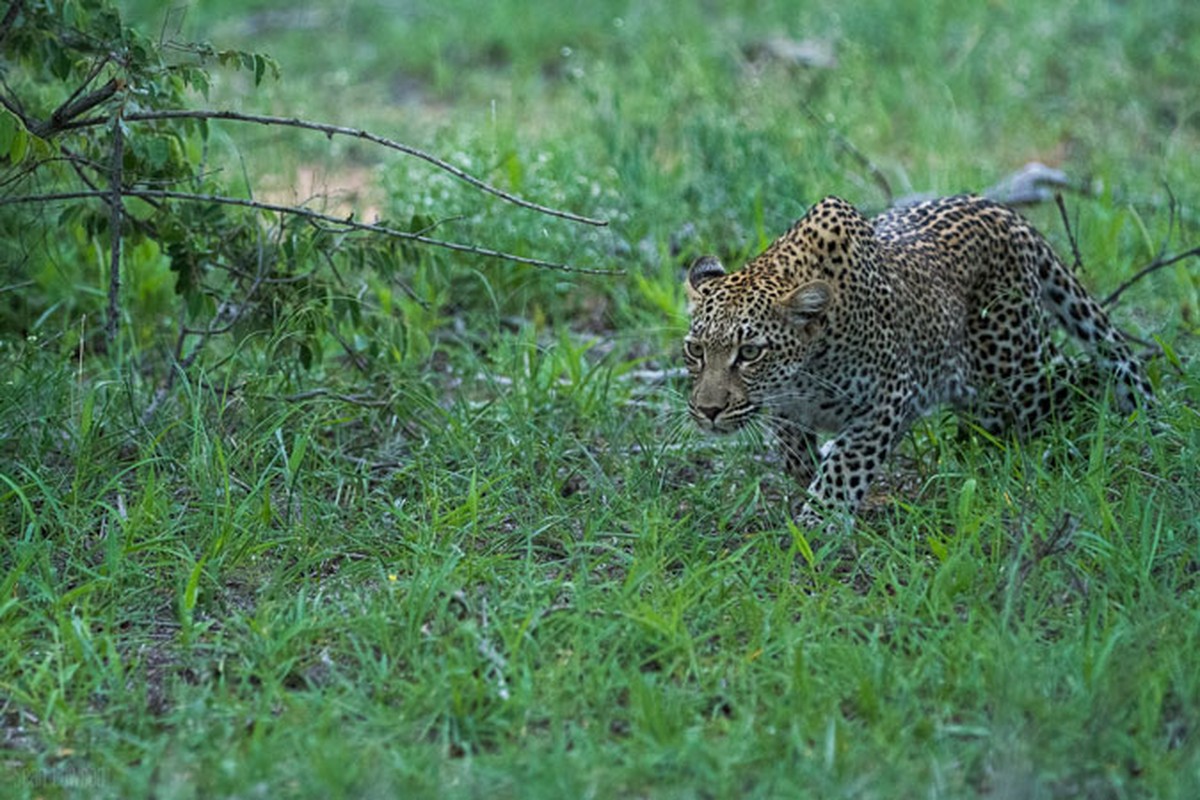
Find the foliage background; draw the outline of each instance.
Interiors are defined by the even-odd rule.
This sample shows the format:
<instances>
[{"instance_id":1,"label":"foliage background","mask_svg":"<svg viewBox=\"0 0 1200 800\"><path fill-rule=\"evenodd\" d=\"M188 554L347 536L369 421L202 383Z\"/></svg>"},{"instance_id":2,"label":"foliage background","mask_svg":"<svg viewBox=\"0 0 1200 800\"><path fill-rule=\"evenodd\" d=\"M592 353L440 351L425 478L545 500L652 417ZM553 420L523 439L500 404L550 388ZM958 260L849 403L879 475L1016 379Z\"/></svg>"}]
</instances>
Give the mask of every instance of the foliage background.
<instances>
[{"instance_id":1,"label":"foliage background","mask_svg":"<svg viewBox=\"0 0 1200 800\"><path fill-rule=\"evenodd\" d=\"M1161 251L1196 244L1200 13L1190 2L611 3L443 2L119 4L131 33L91 2L25 3L29 14L80 14L98 54L119 40L163 66L138 84L138 102L297 116L370 130L424 149L520 196L610 221L599 229L541 216L478 193L424 163L352 140L230 122L129 127L127 166L150 182L314 208L587 268L625 270L621 277L564 273L331 231L197 203L159 217L130 200L129 213L167 238L127 233L117 337L106 339L109 219L102 203L0 205L0 525L0 716L4 765L25 797L74 792L96 795L728 796L732 795L1192 797L1200 784L1197 576L1200 572L1196 331L1200 286L1194 261L1155 272L1123 296L1117 320L1166 350L1150 367L1162 401L1153 421L1093 412L1029 445L955 440L953 422L935 418L914 431L858 530L846 541L810 541L787 524L796 492L754 443L695 438L685 420L675 352L684 326L681 268L699 252L717 252L732 264L753 254L826 192L879 211L889 199L849 146L876 165L895 194L982 189L1032 159L1063 168L1080 190L1067 196L1087 283L1102 297ZM45 119L93 61L57 63L49 41L5 43L4 90ZM46 165L34 187L8 180L50 150L15 153L16 132L7 134L4 196L79 185L69 165ZM1066 254L1071 244L1049 204L1027 212ZM99 125L74 144L102 166L113 139ZM802 41L816 48L820 67L771 54ZM180 332L230 320L229 331L176 345Z\"/></svg>"}]
</instances>

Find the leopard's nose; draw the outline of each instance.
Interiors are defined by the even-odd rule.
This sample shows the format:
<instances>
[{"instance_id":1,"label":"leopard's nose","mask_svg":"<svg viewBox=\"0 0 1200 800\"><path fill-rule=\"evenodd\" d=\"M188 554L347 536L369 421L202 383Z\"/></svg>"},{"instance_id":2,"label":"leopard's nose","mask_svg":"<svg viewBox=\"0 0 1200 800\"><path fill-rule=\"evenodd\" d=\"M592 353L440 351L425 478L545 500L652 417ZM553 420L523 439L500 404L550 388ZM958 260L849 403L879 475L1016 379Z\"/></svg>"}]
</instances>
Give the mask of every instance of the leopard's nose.
<instances>
[{"instance_id":1,"label":"leopard's nose","mask_svg":"<svg viewBox=\"0 0 1200 800\"><path fill-rule=\"evenodd\" d=\"M700 413L710 421L714 423L722 410L722 406L698 406L697 409Z\"/></svg>"}]
</instances>

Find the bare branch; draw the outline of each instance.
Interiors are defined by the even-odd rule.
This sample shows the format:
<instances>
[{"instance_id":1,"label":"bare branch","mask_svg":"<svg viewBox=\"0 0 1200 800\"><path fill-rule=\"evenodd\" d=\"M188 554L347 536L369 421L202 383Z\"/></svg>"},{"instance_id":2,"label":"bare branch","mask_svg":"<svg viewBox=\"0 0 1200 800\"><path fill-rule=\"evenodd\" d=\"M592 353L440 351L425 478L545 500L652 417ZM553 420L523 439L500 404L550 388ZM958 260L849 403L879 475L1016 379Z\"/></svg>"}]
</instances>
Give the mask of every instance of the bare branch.
<instances>
[{"instance_id":1,"label":"bare branch","mask_svg":"<svg viewBox=\"0 0 1200 800\"><path fill-rule=\"evenodd\" d=\"M267 277L261 266L245 296L244 301L224 324L215 324L203 329L194 329L186 324L186 314L181 314L177 338L172 358L172 368L143 413L142 418L143 425L148 424L171 392L178 377L192 366L211 337L229 332L241 317L242 310L248 307ZM185 342L188 336L195 336L199 339L185 358L183 355Z\"/></svg>"},{"instance_id":2,"label":"bare branch","mask_svg":"<svg viewBox=\"0 0 1200 800\"><path fill-rule=\"evenodd\" d=\"M326 388L318 388L289 395L261 395L267 400L297 403L318 398L326 398L349 404L365 407L386 407L393 404L392 400L378 398L365 394L351 394L339 393Z\"/></svg>"},{"instance_id":3,"label":"bare branch","mask_svg":"<svg viewBox=\"0 0 1200 800\"><path fill-rule=\"evenodd\" d=\"M1064 513L1054 529L1041 538L1032 534L1032 548L1028 558L1022 558L1015 580L1018 586L1022 585L1033 569L1047 560L1068 552L1074 547L1073 537L1079 527L1079 521L1068 513Z\"/></svg>"},{"instance_id":4,"label":"bare branch","mask_svg":"<svg viewBox=\"0 0 1200 800\"><path fill-rule=\"evenodd\" d=\"M1168 205L1169 214L1167 228L1162 242L1155 257L1158 258L1163 256L1166 252L1171 238L1175 230L1177 207L1178 205L1177 200L1169 184L1164 181L1164 188L1167 194L1169 200Z\"/></svg>"},{"instance_id":5,"label":"bare branch","mask_svg":"<svg viewBox=\"0 0 1200 800\"><path fill-rule=\"evenodd\" d=\"M884 194L888 205L892 204L894 195L886 176L880 168L866 155L860 150L840 131L830 123L820 117L812 107L806 103L802 103L801 107L805 114L815 123L825 129L829 136L863 168Z\"/></svg>"},{"instance_id":6,"label":"bare branch","mask_svg":"<svg viewBox=\"0 0 1200 800\"><path fill-rule=\"evenodd\" d=\"M86 76L79 84L67 99L60 104L51 115L50 120L58 126L73 119L93 107L95 104L76 106L82 94L92 83L112 58L111 54L96 60ZM117 82L110 81L114 91L121 85ZM109 86L101 87L101 93L107 90Z\"/></svg>"},{"instance_id":7,"label":"bare branch","mask_svg":"<svg viewBox=\"0 0 1200 800\"><path fill-rule=\"evenodd\" d=\"M110 268L107 315L105 327L106 340L110 348L115 344L119 321L120 266L122 244L122 226L124 215L124 208L122 192L124 147L124 135L119 115L113 119L113 143L109 198L110 212Z\"/></svg>"},{"instance_id":8,"label":"bare branch","mask_svg":"<svg viewBox=\"0 0 1200 800\"><path fill-rule=\"evenodd\" d=\"M4 17L0 22L0 44L2 44L7 37L18 15L21 11L24 4L24 0L13 0L10 4L8 9Z\"/></svg>"},{"instance_id":9,"label":"bare branch","mask_svg":"<svg viewBox=\"0 0 1200 800\"><path fill-rule=\"evenodd\" d=\"M180 373L186 369L198 354L203 342L198 345L186 361L186 366L181 359L185 342L188 335L186 328L181 321L172 358L172 362L168 369L168 374L162 385L156 390L152 399L143 412L141 420L143 425L148 424L169 395Z\"/></svg>"},{"instance_id":10,"label":"bare branch","mask_svg":"<svg viewBox=\"0 0 1200 800\"><path fill-rule=\"evenodd\" d=\"M75 127L70 121L108 100L124 87L123 81L113 78L99 89L84 96L69 100L55 109L48 120L27 125L30 131L41 138L48 139L61 131ZM93 122L108 122L108 118L92 118Z\"/></svg>"},{"instance_id":11,"label":"bare branch","mask_svg":"<svg viewBox=\"0 0 1200 800\"><path fill-rule=\"evenodd\" d=\"M609 270L575 267L571 265L531 258L477 246L437 239L380 225L356 222L351 219L340 218L303 208L217 195L198 194L164 190L124 189L124 196L144 199L177 200L188 202L207 202L291 215L336 226L348 230L359 230L412 241L440 248L539 267L574 273L601 275L624 275L624 270ZM0 205L39 203L109 196L107 191L76 191L0 198Z\"/></svg>"},{"instance_id":12,"label":"bare branch","mask_svg":"<svg viewBox=\"0 0 1200 800\"><path fill-rule=\"evenodd\" d=\"M1155 258L1133 276L1124 282L1100 303L1106 308L1115 304L1123 293L1138 281L1155 271L1172 265L1187 258L1200 255L1200 245L1173 256L1165 255L1167 241L1164 241ZM1074 260L1074 268L1078 271L1083 267L1077 240L1071 226L1062 196L1056 192L1055 198L1071 247ZM1174 196L1171 194L1171 219L1167 229L1173 228L1175 209ZM1146 342L1124 333L1129 340L1152 347L1157 347L1152 343Z\"/></svg>"},{"instance_id":13,"label":"bare branch","mask_svg":"<svg viewBox=\"0 0 1200 800\"><path fill-rule=\"evenodd\" d=\"M1200 245L1170 257L1160 256L1141 269L1132 277L1121 284L1118 288L1102 301L1102 306L1109 307L1116 303L1122 294L1134 284L1149 274L1165 267L1172 265L1190 257L1200 257Z\"/></svg>"},{"instance_id":14,"label":"bare branch","mask_svg":"<svg viewBox=\"0 0 1200 800\"><path fill-rule=\"evenodd\" d=\"M156 121L170 119L214 119L291 127L323 133L328 137L340 135L367 141L425 161L471 185L515 205L556 217L595 226L607 226L607 221L583 216L555 209L520 198L493 186L443 160L423 151L388 138L359 129L283 117L248 114L225 110L167 110L142 112L129 114L124 118L129 122ZM97 120L79 120L73 127L80 127L95 124Z\"/></svg>"},{"instance_id":15,"label":"bare branch","mask_svg":"<svg viewBox=\"0 0 1200 800\"><path fill-rule=\"evenodd\" d=\"M30 122L21 105L16 97L10 97L11 92L8 87L1 74L0 76L0 83L7 91L0 94L0 104L11 113L21 120L26 129L30 129Z\"/></svg>"},{"instance_id":16,"label":"bare branch","mask_svg":"<svg viewBox=\"0 0 1200 800\"><path fill-rule=\"evenodd\" d=\"M1056 204L1058 208L1071 246L1074 262L1073 269L1078 273L1082 268L1082 261L1078 244L1071 225L1061 192L1056 192L1054 196Z\"/></svg>"}]
</instances>

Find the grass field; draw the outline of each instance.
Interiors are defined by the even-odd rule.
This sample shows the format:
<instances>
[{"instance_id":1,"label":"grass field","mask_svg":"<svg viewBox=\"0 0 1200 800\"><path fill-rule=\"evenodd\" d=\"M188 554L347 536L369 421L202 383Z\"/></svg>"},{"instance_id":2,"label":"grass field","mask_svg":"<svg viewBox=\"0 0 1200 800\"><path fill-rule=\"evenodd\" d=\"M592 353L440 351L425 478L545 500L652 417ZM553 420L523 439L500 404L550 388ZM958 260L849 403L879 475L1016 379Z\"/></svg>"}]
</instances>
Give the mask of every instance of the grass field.
<instances>
[{"instance_id":1,"label":"grass field","mask_svg":"<svg viewBox=\"0 0 1200 800\"><path fill-rule=\"evenodd\" d=\"M1149 367L1161 404L1150 419L1085 408L1078 418L1026 444L957 439L953 420L934 417L915 428L854 532L843 540L809 537L789 524L800 494L753 440L703 438L689 427L678 347L685 325L683 265L707 251L734 263L756 252L827 192L877 212L895 195L984 189L1033 159L1064 169L1080 190L1066 195L1087 284L1103 297L1157 255L1200 243L1200 5L1192 2L850 2L592 3L575 12L553 2L205 2L167 13L161 3L126 0L126 15L145 30L271 53L284 69L278 83L224 71L204 104L366 128L431 152L533 201L609 220L603 229L569 223L488 199L422 163L347 140L214 123L214 163L265 197L333 192L330 207L400 218L427 215L456 239L623 276L574 274L451 254L429 254L407 274L346 276L375 306L387 343L364 365L334 345L303 375L278 366L294 329L285 326L199 360L158 415L142 423L162 352L131 324L118 354L77 360L55 343L83 321L49 314L29 335L0 337L0 774L11 797L801 797L1194 798L1200 792L1200 266L1195 259L1155 272L1126 292L1113 315L1125 329L1166 349ZM1025 211L1066 255L1071 246L1053 202ZM818 63L801 64L785 46L802 43Z\"/></svg>"}]
</instances>

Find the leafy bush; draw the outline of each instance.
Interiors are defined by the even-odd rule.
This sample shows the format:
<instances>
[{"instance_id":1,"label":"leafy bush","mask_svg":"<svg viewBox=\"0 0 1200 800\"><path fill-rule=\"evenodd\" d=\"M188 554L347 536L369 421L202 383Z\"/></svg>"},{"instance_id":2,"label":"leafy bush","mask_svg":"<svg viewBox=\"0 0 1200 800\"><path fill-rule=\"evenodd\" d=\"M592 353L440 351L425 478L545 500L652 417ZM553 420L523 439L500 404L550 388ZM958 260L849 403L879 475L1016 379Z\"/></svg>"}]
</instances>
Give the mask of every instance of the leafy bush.
<instances>
[{"instance_id":1,"label":"leafy bush","mask_svg":"<svg viewBox=\"0 0 1200 800\"><path fill-rule=\"evenodd\" d=\"M448 280L427 266L445 266L423 247L429 245L546 266L558 265L431 237L435 219L414 211L402 223L372 222L254 199L246 181L233 180L220 169L221 142L212 135L211 120L288 126L362 139L424 159L470 185L522 205L531 205L486 185L441 160L366 132L316 123L188 108L193 99L208 92L214 68L245 70L256 86L279 71L273 59L258 53L217 49L208 43L158 43L126 26L108 0L70 0L64 3L13 3L0 31L7 52L0 135L5 195L0 201L7 302L0 309L0 330L56 337L64 352L105 351L119 344L137 353L173 348L166 363L150 365L168 390L180 368L190 368L203 348L224 334L236 333L237 346L263 349L258 376L292 381L300 372L319 371L328 354L338 351L362 369L390 370L423 362L431 352L431 334L441 324Z\"/></svg>"}]
</instances>

